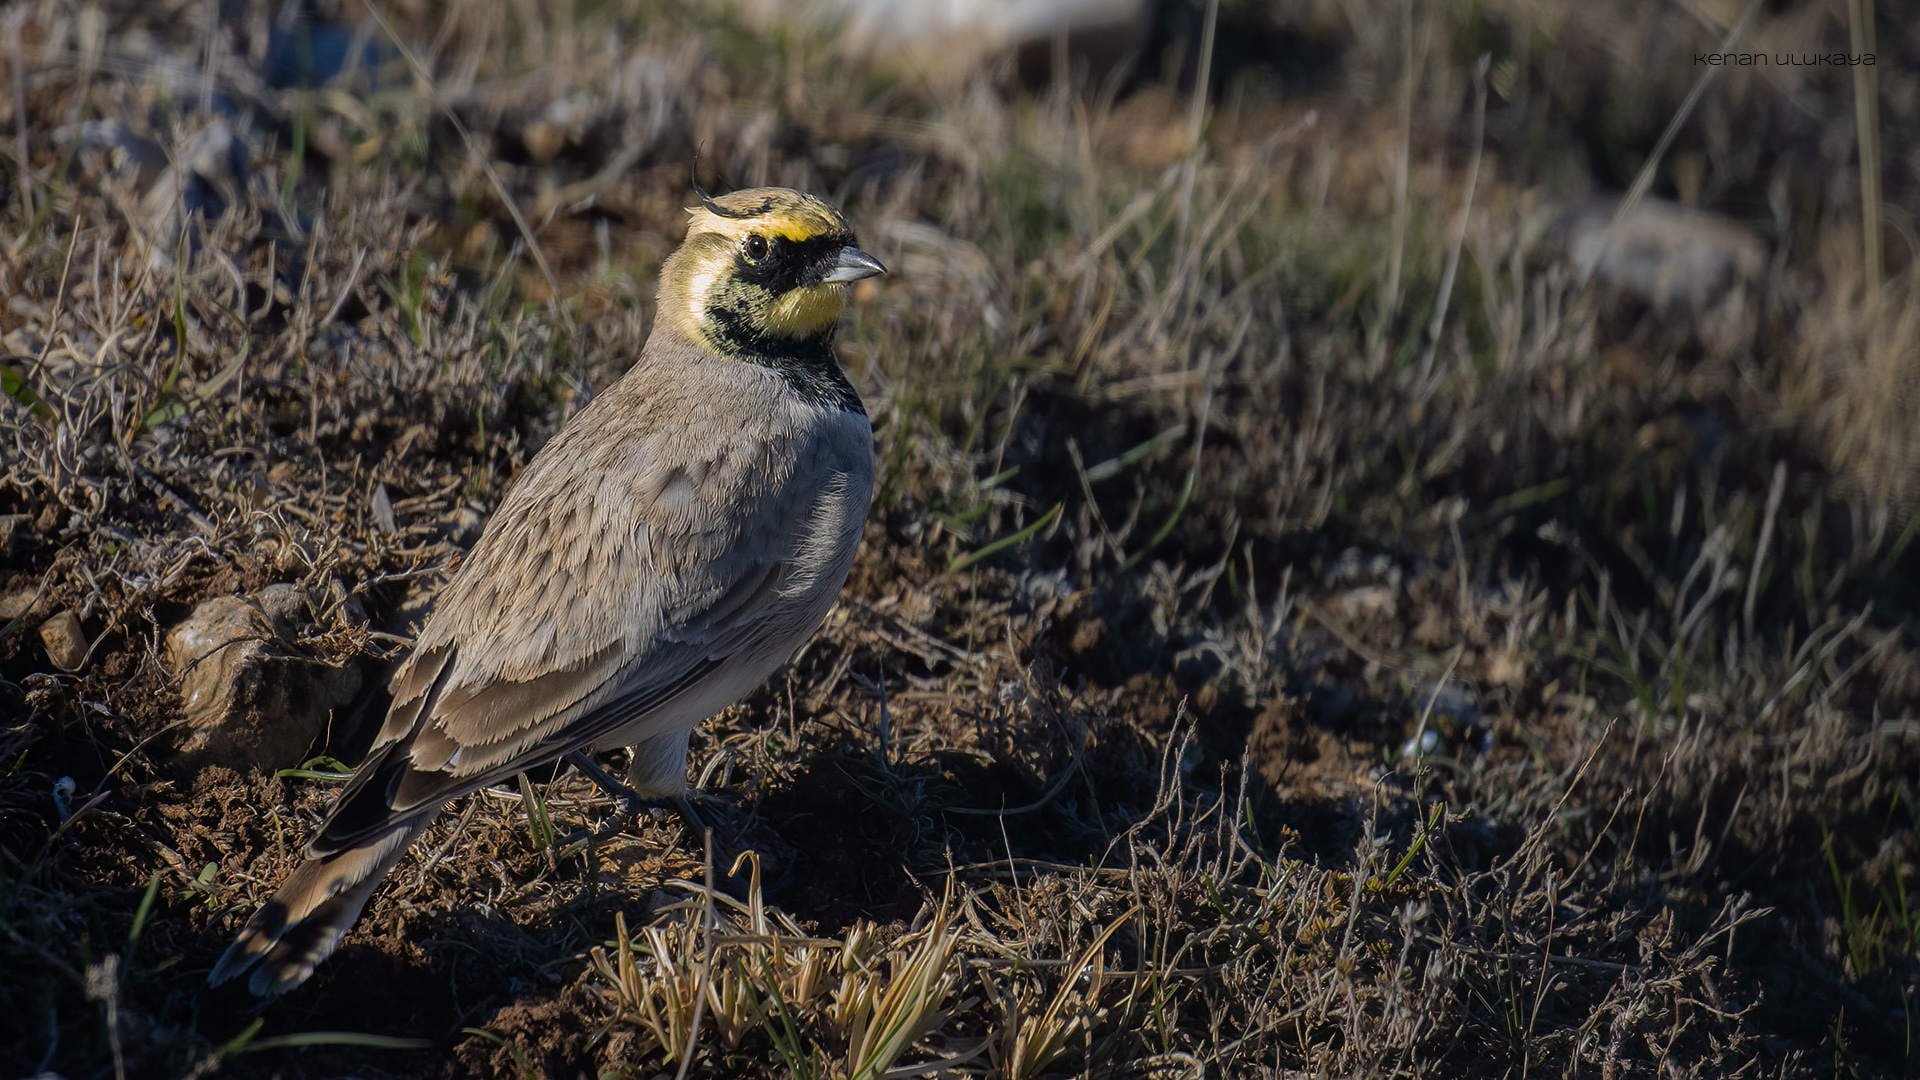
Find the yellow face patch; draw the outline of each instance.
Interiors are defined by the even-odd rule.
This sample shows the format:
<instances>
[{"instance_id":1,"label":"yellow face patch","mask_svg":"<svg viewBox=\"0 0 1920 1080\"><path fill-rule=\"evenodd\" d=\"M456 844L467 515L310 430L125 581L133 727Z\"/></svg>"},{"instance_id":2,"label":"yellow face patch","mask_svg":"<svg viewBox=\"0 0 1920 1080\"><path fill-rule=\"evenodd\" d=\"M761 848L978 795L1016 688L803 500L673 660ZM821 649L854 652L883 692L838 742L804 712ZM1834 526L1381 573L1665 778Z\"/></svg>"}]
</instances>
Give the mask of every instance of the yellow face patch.
<instances>
[{"instance_id":1,"label":"yellow face patch","mask_svg":"<svg viewBox=\"0 0 1920 1080\"><path fill-rule=\"evenodd\" d=\"M846 290L844 286L831 284L793 289L774 302L765 313L765 328L768 333L789 338L806 338L818 333L839 318L844 304Z\"/></svg>"},{"instance_id":2,"label":"yellow face patch","mask_svg":"<svg viewBox=\"0 0 1920 1080\"><path fill-rule=\"evenodd\" d=\"M762 336L799 341L829 332L841 314L847 289L839 284L800 285L780 291L739 277L740 259L751 265L764 251L754 254L749 239L755 236L798 244L840 238L851 244L852 232L838 211L816 197L788 189L762 188L728 193L688 209L690 217L687 239L662 268L659 311L684 337L723 352L723 332L716 313L723 313L736 324L744 321Z\"/></svg>"}]
</instances>

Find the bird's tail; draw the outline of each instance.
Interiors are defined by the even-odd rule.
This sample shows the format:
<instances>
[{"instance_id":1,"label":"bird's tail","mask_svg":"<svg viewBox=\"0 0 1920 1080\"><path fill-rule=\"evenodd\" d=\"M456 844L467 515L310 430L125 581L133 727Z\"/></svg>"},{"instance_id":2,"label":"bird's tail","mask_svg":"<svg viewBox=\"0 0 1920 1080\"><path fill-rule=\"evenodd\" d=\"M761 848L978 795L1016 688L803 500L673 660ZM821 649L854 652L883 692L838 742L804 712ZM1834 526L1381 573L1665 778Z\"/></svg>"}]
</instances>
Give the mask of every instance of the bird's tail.
<instances>
[{"instance_id":1,"label":"bird's tail","mask_svg":"<svg viewBox=\"0 0 1920 1080\"><path fill-rule=\"evenodd\" d=\"M229 991L243 989L261 1004L299 985L333 951L360 914L371 893L436 814L430 812L367 839L363 844L306 860L248 922L209 974L207 986L211 989L239 980Z\"/></svg>"}]
</instances>

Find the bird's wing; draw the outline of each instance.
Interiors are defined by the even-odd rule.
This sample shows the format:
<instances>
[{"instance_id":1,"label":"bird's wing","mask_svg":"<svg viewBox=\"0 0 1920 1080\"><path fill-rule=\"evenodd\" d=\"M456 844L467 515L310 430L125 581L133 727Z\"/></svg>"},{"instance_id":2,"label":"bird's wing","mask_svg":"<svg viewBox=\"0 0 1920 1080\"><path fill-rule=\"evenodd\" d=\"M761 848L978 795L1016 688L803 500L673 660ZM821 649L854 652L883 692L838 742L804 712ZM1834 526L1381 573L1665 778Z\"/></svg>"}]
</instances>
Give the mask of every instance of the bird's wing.
<instances>
[{"instance_id":1,"label":"bird's wing","mask_svg":"<svg viewBox=\"0 0 1920 1080\"><path fill-rule=\"evenodd\" d=\"M539 485L537 497L508 502L438 603L412 658L394 679L394 702L374 749L312 844L316 854L359 843L418 810L550 761L648 715L722 672L735 658L754 656L813 628L845 574L845 562L864 519L869 477L802 462L772 490L732 503L741 513L704 517L674 503L683 481L646 479L638 506L632 490L608 490L613 477L636 475L632 468L583 469L579 483ZM518 490L535 480L530 467Z\"/></svg>"},{"instance_id":2,"label":"bird's wing","mask_svg":"<svg viewBox=\"0 0 1920 1080\"><path fill-rule=\"evenodd\" d=\"M774 601L716 608L711 617L679 628L627 664L624 673L605 662L516 682L503 682L475 689L450 686L446 674L457 665L457 650L429 659L440 675L419 704L420 718L409 733L378 750L358 772L309 848L316 856L361 845L426 808L554 760L666 705L712 676L738 654L751 654L786 633L791 621L782 617L792 606L760 586L747 592ZM764 564L744 580L771 583L785 575L785 564Z\"/></svg>"}]
</instances>

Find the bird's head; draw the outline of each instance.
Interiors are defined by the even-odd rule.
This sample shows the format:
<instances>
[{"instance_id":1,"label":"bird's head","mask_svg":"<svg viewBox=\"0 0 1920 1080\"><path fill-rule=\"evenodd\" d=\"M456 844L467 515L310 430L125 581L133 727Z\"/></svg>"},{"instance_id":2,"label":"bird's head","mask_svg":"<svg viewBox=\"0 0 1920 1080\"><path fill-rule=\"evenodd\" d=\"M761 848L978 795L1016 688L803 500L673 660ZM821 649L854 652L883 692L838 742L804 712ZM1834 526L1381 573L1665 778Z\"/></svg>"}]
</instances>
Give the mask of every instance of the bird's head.
<instances>
[{"instance_id":1,"label":"bird's head","mask_svg":"<svg viewBox=\"0 0 1920 1080\"><path fill-rule=\"evenodd\" d=\"M843 306L847 284L886 271L877 259L858 248L853 232L837 209L814 196L786 188L752 188L703 200L691 209L687 238L661 269L660 314L686 337L725 354L781 354L798 344L830 340Z\"/></svg>"}]
</instances>

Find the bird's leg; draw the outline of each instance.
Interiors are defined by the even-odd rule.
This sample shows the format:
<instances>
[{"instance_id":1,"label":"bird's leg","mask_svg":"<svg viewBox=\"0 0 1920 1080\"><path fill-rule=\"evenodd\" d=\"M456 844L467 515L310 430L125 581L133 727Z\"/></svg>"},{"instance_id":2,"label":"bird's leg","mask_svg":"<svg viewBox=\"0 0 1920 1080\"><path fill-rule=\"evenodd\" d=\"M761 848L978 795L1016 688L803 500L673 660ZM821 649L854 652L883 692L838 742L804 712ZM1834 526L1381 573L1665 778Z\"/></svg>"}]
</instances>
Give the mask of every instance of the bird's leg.
<instances>
[{"instance_id":1,"label":"bird's leg","mask_svg":"<svg viewBox=\"0 0 1920 1080\"><path fill-rule=\"evenodd\" d=\"M697 838L713 831L696 811L685 793L676 795L671 796L669 800L692 834Z\"/></svg>"},{"instance_id":2,"label":"bird's leg","mask_svg":"<svg viewBox=\"0 0 1920 1080\"><path fill-rule=\"evenodd\" d=\"M679 813L696 842L709 830L702 816L694 811L687 781L688 752L692 729L682 728L645 739L632 746L627 781L630 786L653 796L656 802L670 802Z\"/></svg>"},{"instance_id":3,"label":"bird's leg","mask_svg":"<svg viewBox=\"0 0 1920 1080\"><path fill-rule=\"evenodd\" d=\"M616 779L596 762L585 750L578 750L567 756L568 762L585 774L604 793L620 801L622 807L611 819L590 834L595 842L610 838L622 831L644 810L659 811L668 803L677 812L693 837L698 838L710 831L709 827L693 807L684 791L669 796L650 798ZM587 833L579 833L569 837L563 843L564 847L587 839Z\"/></svg>"},{"instance_id":4,"label":"bird's leg","mask_svg":"<svg viewBox=\"0 0 1920 1080\"><path fill-rule=\"evenodd\" d=\"M657 802L646 798L631 787L620 782L595 762L585 750L578 750L568 755L567 761L589 778L604 793L620 801L621 807L609 820L597 829L572 835L563 841L564 847L590 839L596 842L607 839L624 830L641 811L657 806Z\"/></svg>"},{"instance_id":5,"label":"bird's leg","mask_svg":"<svg viewBox=\"0 0 1920 1080\"><path fill-rule=\"evenodd\" d=\"M733 885L729 892L744 888L744 876L734 879L728 873L740 853L737 845L723 838L720 832L711 828L695 809L685 789L672 794L650 797L614 778L583 750L570 754L567 760L581 770L604 792L621 801L622 809L599 829L575 834L562 841L562 846L569 846L589 840L598 842L618 834L644 809L659 811L664 803L672 806L698 847L704 848L706 839L712 838L715 884ZM647 776L636 776L636 782L646 785L656 778L649 769ZM682 750L674 775L684 775L684 754ZM641 753L647 746L635 747L636 762L641 762Z\"/></svg>"}]
</instances>

